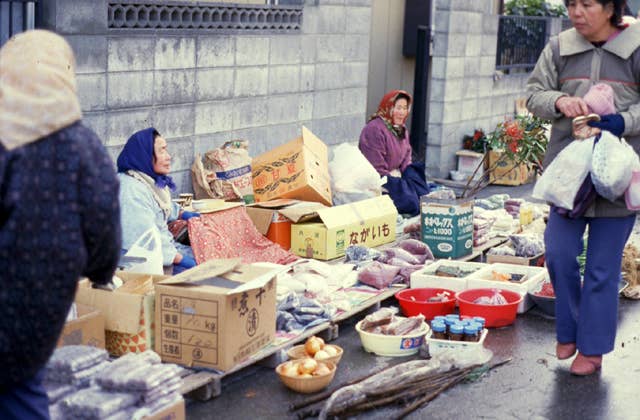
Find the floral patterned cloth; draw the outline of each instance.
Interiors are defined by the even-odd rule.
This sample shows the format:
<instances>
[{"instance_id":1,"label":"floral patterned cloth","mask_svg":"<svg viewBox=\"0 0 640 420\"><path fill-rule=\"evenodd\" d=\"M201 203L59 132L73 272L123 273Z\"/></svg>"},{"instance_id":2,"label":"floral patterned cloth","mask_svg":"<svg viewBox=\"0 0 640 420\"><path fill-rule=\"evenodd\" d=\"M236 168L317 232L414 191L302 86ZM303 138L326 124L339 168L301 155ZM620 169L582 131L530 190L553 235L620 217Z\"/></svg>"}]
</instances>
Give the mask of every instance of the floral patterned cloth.
<instances>
[{"instance_id":1,"label":"floral patterned cloth","mask_svg":"<svg viewBox=\"0 0 640 420\"><path fill-rule=\"evenodd\" d=\"M259 233L242 205L228 210L205 214L200 217L192 218L188 221L189 236L194 255L198 264L212 259L233 258L240 257L243 263L264 262L269 262L281 264L286 264L299 259L295 255L285 250Z\"/></svg>"}]
</instances>

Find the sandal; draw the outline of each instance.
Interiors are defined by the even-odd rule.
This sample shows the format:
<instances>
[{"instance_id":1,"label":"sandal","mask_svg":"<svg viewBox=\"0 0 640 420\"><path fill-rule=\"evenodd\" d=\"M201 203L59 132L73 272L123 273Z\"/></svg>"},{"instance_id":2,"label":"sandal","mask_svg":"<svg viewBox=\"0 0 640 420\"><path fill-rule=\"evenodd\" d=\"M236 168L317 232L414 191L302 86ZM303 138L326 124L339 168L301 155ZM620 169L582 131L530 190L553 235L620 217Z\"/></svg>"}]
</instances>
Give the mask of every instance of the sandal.
<instances>
[{"instance_id":1,"label":"sandal","mask_svg":"<svg viewBox=\"0 0 640 420\"><path fill-rule=\"evenodd\" d=\"M586 376L590 375L594 373L601 368L602 362L602 355L588 356L578 353L572 364L570 368L570 372L574 375L581 376Z\"/></svg>"},{"instance_id":2,"label":"sandal","mask_svg":"<svg viewBox=\"0 0 640 420\"><path fill-rule=\"evenodd\" d=\"M556 343L556 355L559 360L563 360L571 358L576 352L576 343Z\"/></svg>"}]
</instances>

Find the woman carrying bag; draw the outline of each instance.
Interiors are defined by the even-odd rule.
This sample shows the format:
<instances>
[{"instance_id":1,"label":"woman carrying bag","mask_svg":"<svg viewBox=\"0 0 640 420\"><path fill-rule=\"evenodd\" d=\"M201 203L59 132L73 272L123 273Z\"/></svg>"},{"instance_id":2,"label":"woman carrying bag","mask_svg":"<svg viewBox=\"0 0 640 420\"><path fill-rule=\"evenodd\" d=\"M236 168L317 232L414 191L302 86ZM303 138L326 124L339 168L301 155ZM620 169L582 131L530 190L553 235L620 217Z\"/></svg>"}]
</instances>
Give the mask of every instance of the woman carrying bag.
<instances>
[{"instance_id":1,"label":"woman carrying bag","mask_svg":"<svg viewBox=\"0 0 640 420\"><path fill-rule=\"evenodd\" d=\"M625 0L565 0L573 28L553 37L543 51L528 82L528 109L536 116L552 120L551 136L544 162L546 168L562 150L574 140L572 134L572 119L590 112L583 97L596 83L605 83L612 88L616 111L602 116L600 122L590 121L589 125L608 131L618 137L623 136L636 151L640 150L640 94L638 87L640 76L640 25L623 26L622 19ZM579 212L567 212L552 206L545 235L547 265L556 295L556 355L560 360L574 357L570 370L574 375L591 375L602 367L602 355L614 350L617 323L618 289L622 252L635 222L635 213L626 209L623 196L612 202L597 195L591 203ZM582 285L577 258L583 250L583 234L588 226L589 233L584 281Z\"/></svg>"}]
</instances>

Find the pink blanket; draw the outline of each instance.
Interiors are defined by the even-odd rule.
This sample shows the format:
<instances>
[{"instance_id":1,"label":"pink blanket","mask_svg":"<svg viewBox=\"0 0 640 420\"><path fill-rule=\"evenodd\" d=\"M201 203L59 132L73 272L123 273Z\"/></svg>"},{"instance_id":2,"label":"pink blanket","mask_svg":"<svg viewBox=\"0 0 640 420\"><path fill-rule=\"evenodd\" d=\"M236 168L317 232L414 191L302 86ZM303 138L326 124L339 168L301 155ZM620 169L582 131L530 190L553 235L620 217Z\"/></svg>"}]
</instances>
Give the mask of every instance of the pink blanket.
<instances>
[{"instance_id":1,"label":"pink blanket","mask_svg":"<svg viewBox=\"0 0 640 420\"><path fill-rule=\"evenodd\" d=\"M226 210L202 215L198 218L191 218L188 222L189 237L195 258L198 264L212 259L231 258L241 257L243 263L264 262L269 262L281 264L286 264L299 259L295 255L285 250L259 233L247 213L245 207L241 206Z\"/></svg>"}]
</instances>

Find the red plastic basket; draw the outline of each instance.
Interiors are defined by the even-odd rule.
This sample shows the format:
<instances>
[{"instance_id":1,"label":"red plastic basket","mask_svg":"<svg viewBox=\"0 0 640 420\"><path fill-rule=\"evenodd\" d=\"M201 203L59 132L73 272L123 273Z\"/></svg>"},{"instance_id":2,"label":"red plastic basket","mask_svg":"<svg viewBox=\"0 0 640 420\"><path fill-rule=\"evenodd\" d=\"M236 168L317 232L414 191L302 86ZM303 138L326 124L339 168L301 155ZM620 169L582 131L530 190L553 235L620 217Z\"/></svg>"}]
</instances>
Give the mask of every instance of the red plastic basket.
<instances>
[{"instance_id":1,"label":"red plastic basket","mask_svg":"<svg viewBox=\"0 0 640 420\"><path fill-rule=\"evenodd\" d=\"M454 312L456 300L454 291L448 289L436 288L414 288L400 291L395 294L396 299L398 300L403 313L407 317L423 314L427 320L431 320L436 316L449 314ZM429 298L434 297L441 292L448 292L450 297L449 301L441 302L428 302Z\"/></svg>"},{"instance_id":2,"label":"red plastic basket","mask_svg":"<svg viewBox=\"0 0 640 420\"><path fill-rule=\"evenodd\" d=\"M478 289L471 289L459 292L456 296L458 302L460 315L463 316L480 316L485 318L485 327L501 327L511 325L515 320L518 306L524 297L518 293L507 290L488 288L480 288ZM503 305L487 305L474 303L475 300L483 296L490 297L494 294L496 290L505 298L508 303Z\"/></svg>"}]
</instances>

